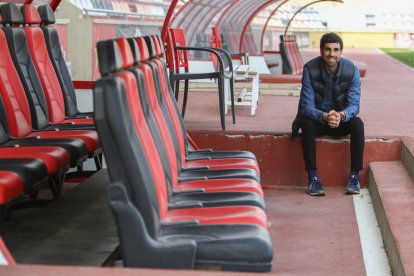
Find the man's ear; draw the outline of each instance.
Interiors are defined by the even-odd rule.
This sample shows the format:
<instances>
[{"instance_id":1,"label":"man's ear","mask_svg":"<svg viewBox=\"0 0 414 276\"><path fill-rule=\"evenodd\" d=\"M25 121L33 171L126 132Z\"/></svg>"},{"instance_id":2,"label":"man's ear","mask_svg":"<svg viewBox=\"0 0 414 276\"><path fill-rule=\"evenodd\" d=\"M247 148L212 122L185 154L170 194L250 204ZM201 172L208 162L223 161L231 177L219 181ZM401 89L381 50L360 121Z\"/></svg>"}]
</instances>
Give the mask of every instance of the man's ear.
<instances>
[{"instance_id":1,"label":"man's ear","mask_svg":"<svg viewBox=\"0 0 414 276\"><path fill-rule=\"evenodd\" d=\"M320 49L320 53L322 56L323 52L323 49L321 47Z\"/></svg>"}]
</instances>

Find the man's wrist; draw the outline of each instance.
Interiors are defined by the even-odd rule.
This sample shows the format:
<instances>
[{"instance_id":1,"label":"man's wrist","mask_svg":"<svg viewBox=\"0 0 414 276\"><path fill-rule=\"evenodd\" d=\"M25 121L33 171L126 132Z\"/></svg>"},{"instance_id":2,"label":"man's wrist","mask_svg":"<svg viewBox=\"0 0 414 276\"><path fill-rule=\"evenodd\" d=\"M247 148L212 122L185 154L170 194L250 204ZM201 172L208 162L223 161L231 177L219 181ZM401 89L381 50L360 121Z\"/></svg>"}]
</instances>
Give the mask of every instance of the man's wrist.
<instances>
[{"instance_id":1,"label":"man's wrist","mask_svg":"<svg viewBox=\"0 0 414 276\"><path fill-rule=\"evenodd\" d=\"M343 122L345 121L346 117L345 113L343 112L339 112L340 116L340 121Z\"/></svg>"},{"instance_id":2,"label":"man's wrist","mask_svg":"<svg viewBox=\"0 0 414 276\"><path fill-rule=\"evenodd\" d=\"M327 122L328 113L324 113L326 112L322 113L321 120L321 122Z\"/></svg>"}]
</instances>

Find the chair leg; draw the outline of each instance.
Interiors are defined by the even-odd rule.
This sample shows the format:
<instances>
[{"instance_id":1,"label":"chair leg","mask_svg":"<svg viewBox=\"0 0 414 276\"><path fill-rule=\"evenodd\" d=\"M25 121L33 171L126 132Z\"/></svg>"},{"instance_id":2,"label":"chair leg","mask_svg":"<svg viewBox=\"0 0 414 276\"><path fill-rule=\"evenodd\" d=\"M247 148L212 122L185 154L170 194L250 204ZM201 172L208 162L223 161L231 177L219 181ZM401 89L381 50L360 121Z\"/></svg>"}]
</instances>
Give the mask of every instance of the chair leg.
<instances>
[{"instance_id":1,"label":"chair leg","mask_svg":"<svg viewBox=\"0 0 414 276\"><path fill-rule=\"evenodd\" d=\"M175 94L175 98L178 104L179 89L180 80L176 80L175 83L175 91L174 89Z\"/></svg>"},{"instance_id":2,"label":"chair leg","mask_svg":"<svg viewBox=\"0 0 414 276\"><path fill-rule=\"evenodd\" d=\"M186 109L188 94L189 84L189 80L185 80L184 87L184 94L182 110L182 118L184 118Z\"/></svg>"},{"instance_id":3,"label":"chair leg","mask_svg":"<svg viewBox=\"0 0 414 276\"><path fill-rule=\"evenodd\" d=\"M169 79L171 89L174 89L174 81L175 83L174 76L174 75L170 70Z\"/></svg>"},{"instance_id":4,"label":"chair leg","mask_svg":"<svg viewBox=\"0 0 414 276\"><path fill-rule=\"evenodd\" d=\"M94 156L94 160L97 172L98 171L102 168L102 162L103 160L102 153L97 154L99 155Z\"/></svg>"},{"instance_id":5,"label":"chair leg","mask_svg":"<svg viewBox=\"0 0 414 276\"><path fill-rule=\"evenodd\" d=\"M222 76L221 75L218 79L219 100L220 115L221 123L222 130L225 130L225 119L224 100L225 102L224 95L224 81Z\"/></svg>"},{"instance_id":6,"label":"chair leg","mask_svg":"<svg viewBox=\"0 0 414 276\"><path fill-rule=\"evenodd\" d=\"M234 82L233 78L230 78L229 83L230 81L230 86L231 102L232 116L233 124L237 123L236 122L235 117L235 108L234 91Z\"/></svg>"}]
</instances>

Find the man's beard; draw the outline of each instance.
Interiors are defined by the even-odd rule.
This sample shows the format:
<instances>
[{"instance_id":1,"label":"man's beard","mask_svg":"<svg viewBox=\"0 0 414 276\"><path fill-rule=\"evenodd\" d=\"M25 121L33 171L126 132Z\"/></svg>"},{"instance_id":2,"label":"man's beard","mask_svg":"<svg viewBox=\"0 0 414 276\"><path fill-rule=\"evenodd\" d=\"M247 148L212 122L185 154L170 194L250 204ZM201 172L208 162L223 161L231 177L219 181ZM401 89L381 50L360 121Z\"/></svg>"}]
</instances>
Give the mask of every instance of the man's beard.
<instances>
[{"instance_id":1,"label":"man's beard","mask_svg":"<svg viewBox=\"0 0 414 276\"><path fill-rule=\"evenodd\" d=\"M336 58L334 61L330 61L324 60L324 63L327 68L335 69L337 67L338 61Z\"/></svg>"}]
</instances>

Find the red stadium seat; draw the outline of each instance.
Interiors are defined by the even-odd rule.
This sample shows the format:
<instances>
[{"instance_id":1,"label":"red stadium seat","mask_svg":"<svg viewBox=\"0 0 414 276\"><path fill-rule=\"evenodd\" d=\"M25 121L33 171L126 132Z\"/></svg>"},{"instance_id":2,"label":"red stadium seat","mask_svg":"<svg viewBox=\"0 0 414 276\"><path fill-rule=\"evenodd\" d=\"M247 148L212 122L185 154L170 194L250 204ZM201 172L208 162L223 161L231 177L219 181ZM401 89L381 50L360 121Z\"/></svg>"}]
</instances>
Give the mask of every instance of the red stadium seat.
<instances>
[{"instance_id":1,"label":"red stadium seat","mask_svg":"<svg viewBox=\"0 0 414 276\"><path fill-rule=\"evenodd\" d=\"M40 79L47 103L49 119L51 123L55 124L64 123L89 124L93 125L93 118L77 118L65 119L65 103L63 94L55 69L49 56L45 38L42 30L40 27L41 20L38 12L34 5L30 4L26 4L21 7L21 12L23 16L23 21L24 25L23 29L26 35L28 45L32 59Z\"/></svg>"}]
</instances>

